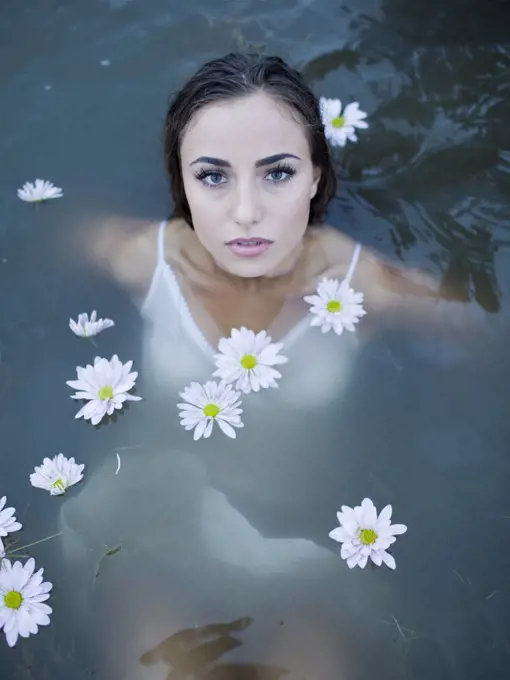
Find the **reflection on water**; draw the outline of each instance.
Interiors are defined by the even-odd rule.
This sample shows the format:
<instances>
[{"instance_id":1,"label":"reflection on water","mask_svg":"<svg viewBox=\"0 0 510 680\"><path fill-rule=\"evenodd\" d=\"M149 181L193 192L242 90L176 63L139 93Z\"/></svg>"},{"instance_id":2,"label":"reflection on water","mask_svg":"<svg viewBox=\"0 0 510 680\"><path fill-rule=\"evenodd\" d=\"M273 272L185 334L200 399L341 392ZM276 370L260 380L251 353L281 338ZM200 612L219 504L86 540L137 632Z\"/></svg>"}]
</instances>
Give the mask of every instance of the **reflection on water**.
<instances>
[{"instance_id":1,"label":"reflection on water","mask_svg":"<svg viewBox=\"0 0 510 680\"><path fill-rule=\"evenodd\" d=\"M222 656L242 645L239 634L253 622L250 616L227 623L216 623L179 631L166 639L153 649L140 656L140 662L145 666L151 666L158 663L164 663L170 669L165 680L179 680L203 678L213 680L277 680L289 673L285 669L257 664L229 663L218 662Z\"/></svg>"},{"instance_id":2,"label":"reflection on water","mask_svg":"<svg viewBox=\"0 0 510 680\"><path fill-rule=\"evenodd\" d=\"M507 678L510 667L508 397L510 135L509 47L501 43L502 3L452 3L439 14L428 4L395 1L242 3L231 8L198 0L171 9L161 0L143 3L111 1L50 8L6 3L0 11L0 29L10 31L1 73L7 105L2 112L0 183L4 199L0 233L0 496L6 493L23 521L23 545L63 530L63 537L34 547L34 556L54 585L52 626L10 651L0 643L1 676L11 680L235 678L442 678L468 680ZM386 257L426 269L440 281L440 301L421 307L412 324L368 314L369 340L358 345L298 344L280 392L250 406L250 420L236 444L216 438L210 447L195 446L173 419L175 387L209 372L199 355L180 353L179 367L172 366L166 345L124 292L85 260L82 246L101 214L131 216L158 219L168 212L166 187L160 169L159 129L167 96L206 59L234 48L279 53L301 68L318 93L360 101L372 124L356 146L334 153L341 187L329 220ZM97 339L99 354L134 360L144 401L98 431L74 420L75 410L64 385L97 351L68 333L68 318L96 308L118 325ZM341 503L357 504L365 494L381 505L390 501L409 530L396 547L397 571L349 571L328 536ZM44 456L62 452L87 464L85 481L60 500L29 488L28 475ZM16 199L15 188L34 176L45 176L64 188L65 200L34 211ZM27 26L43 26L26 42Z\"/></svg>"}]
</instances>

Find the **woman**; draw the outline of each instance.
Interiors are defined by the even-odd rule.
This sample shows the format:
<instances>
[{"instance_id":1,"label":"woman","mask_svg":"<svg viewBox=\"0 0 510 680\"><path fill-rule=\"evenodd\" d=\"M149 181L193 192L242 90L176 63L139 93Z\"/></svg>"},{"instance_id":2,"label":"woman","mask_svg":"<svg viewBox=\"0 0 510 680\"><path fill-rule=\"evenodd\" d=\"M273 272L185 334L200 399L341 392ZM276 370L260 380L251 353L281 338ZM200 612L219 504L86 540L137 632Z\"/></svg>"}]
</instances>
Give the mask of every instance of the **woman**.
<instances>
[{"instance_id":1,"label":"woman","mask_svg":"<svg viewBox=\"0 0 510 680\"><path fill-rule=\"evenodd\" d=\"M213 346L233 328L248 325L255 330L286 329L277 316L289 298L312 292L323 275L342 278L352 260L356 244L344 234L323 224L325 211L336 190L336 179L316 97L299 75L278 58L232 54L204 65L175 97L165 119L165 165L170 178L174 208L173 219L160 230L160 224L136 224L137 237L126 239L126 219L110 221L90 244L94 258L100 260L140 301L146 296L158 259L158 232L161 239L159 257L170 264L198 326ZM388 267L364 250L353 280L375 306L388 302L390 293L432 293L414 282L408 271ZM300 319L309 308L300 304L287 323ZM261 244L242 247L239 239L262 239ZM430 283L420 276L421 284Z\"/></svg>"},{"instance_id":2,"label":"woman","mask_svg":"<svg viewBox=\"0 0 510 680\"><path fill-rule=\"evenodd\" d=\"M143 449L123 453L121 474L112 478L114 450L109 453L101 470L92 471L76 496L62 507L65 558L88 579L93 575L98 610L92 608L92 617L107 617L102 634L115 657L108 678L124 666L127 678L165 677L169 667L178 667L178 655L159 649L182 628L254 616L252 642L245 638L245 654L260 663L284 668L290 677L357 677L355 667L377 670L385 654L373 659L355 654L356 627L371 607L386 600L385 587L371 575L348 572L326 537L341 503L360 500L367 491L360 469L369 459L353 445L357 424L351 427L341 413L356 401L352 378L358 349L356 333L323 334L311 326L305 295L312 294L323 276L345 279L365 296L366 310L404 306L403 292L428 293L427 283L414 283L406 273L387 267L340 232L321 223L335 190L336 180L316 98L299 74L277 57L232 54L205 64L174 98L165 121L165 158L172 185L174 215L168 223L137 225L137 237L124 237L125 224L112 220L94 240L91 251L141 304L145 326L143 405L133 407L133 436ZM210 439L195 444L190 433L179 427L176 403L188 382L210 380L219 339L242 327L268 333L289 359L278 387L247 395L243 401L245 427L233 442L216 430ZM96 575L97 563L106 547L123 546ZM220 677L280 677L276 671L247 676L238 668ZM368 618L361 647L373 636L374 617ZM91 606L87 590L81 607Z\"/></svg>"}]
</instances>

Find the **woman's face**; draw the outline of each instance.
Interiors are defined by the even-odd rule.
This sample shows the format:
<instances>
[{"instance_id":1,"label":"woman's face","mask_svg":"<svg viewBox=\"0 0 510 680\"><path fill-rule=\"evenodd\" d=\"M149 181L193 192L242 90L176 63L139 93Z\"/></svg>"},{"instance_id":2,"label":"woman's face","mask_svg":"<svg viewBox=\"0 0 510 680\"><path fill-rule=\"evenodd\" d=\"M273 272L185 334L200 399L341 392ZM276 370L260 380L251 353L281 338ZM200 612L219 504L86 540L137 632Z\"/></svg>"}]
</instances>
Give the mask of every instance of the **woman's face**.
<instances>
[{"instance_id":1,"label":"woman's face","mask_svg":"<svg viewBox=\"0 0 510 680\"><path fill-rule=\"evenodd\" d=\"M284 273L292 267L301 251L303 236L307 226L311 199L316 195L321 170L313 167L308 142L303 128L288 108L263 92L246 97L207 106L197 112L184 135L180 151L183 180L196 235L218 265L229 273L246 278Z\"/></svg>"}]
</instances>

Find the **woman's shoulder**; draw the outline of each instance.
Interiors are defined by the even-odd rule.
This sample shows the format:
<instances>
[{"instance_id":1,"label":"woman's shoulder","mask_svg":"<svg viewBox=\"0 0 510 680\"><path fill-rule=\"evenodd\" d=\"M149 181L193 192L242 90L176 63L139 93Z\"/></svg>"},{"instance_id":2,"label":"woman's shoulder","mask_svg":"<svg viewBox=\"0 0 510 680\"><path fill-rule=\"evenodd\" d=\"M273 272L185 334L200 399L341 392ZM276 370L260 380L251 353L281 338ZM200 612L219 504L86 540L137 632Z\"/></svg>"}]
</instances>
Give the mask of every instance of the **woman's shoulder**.
<instances>
[{"instance_id":1,"label":"woman's shoulder","mask_svg":"<svg viewBox=\"0 0 510 680\"><path fill-rule=\"evenodd\" d=\"M348 249L353 247L355 241L338 229L328 224L324 223L319 225L310 227L310 236L313 242L323 249L328 258L337 258L340 256L345 255Z\"/></svg>"},{"instance_id":2,"label":"woman's shoulder","mask_svg":"<svg viewBox=\"0 0 510 680\"><path fill-rule=\"evenodd\" d=\"M319 279L326 277L342 279L346 276L356 249L356 242L348 236L337 229L327 224L310 227L307 233L307 275L308 289L316 286Z\"/></svg>"},{"instance_id":3,"label":"woman's shoulder","mask_svg":"<svg viewBox=\"0 0 510 680\"><path fill-rule=\"evenodd\" d=\"M384 304L395 295L409 294L421 297L434 296L438 285L430 276L418 271L390 261L369 247L360 245L359 257L354 270L352 280L355 287L364 293L376 303ZM357 242L348 235L329 225L325 224L311 230L312 247L315 251L315 269L314 284L322 277L342 279L346 276L356 251Z\"/></svg>"},{"instance_id":4,"label":"woman's shoulder","mask_svg":"<svg viewBox=\"0 0 510 680\"><path fill-rule=\"evenodd\" d=\"M98 220L95 224L87 225L88 241L85 249L93 261L123 286L136 298L140 298L148 291L153 275L158 263L158 242L160 230L164 225L164 253L175 253L182 250L182 243L188 230L182 219L173 219L166 221L158 221L120 216L113 216Z\"/></svg>"}]
</instances>

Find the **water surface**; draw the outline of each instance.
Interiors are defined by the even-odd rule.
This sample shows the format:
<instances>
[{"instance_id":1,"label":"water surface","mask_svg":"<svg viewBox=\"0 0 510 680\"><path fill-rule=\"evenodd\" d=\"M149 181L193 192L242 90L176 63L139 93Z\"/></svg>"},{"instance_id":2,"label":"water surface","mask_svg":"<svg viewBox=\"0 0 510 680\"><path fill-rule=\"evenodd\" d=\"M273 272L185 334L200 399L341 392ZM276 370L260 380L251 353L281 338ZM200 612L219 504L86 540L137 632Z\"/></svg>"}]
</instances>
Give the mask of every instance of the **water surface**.
<instances>
[{"instance_id":1,"label":"water surface","mask_svg":"<svg viewBox=\"0 0 510 680\"><path fill-rule=\"evenodd\" d=\"M505 3L455 3L351 2L191 2L173 8L161 0L105 0L19 4L7 0L0 11L3 102L0 177L3 212L0 224L0 490L17 509L24 544L61 531L63 535L31 550L54 586L52 625L12 650L0 643L1 674L10 680L211 678L231 680L257 678L441 678L469 680L507 678L510 667L509 367L510 219L510 62ZM302 70L317 94L359 101L371 123L356 145L334 153L341 185L328 220L389 260L425 270L439 281L441 297L404 321L392 313L367 315L368 339L354 345L314 340L294 347L282 390L260 401L246 399L251 418L235 443L218 437L203 445L194 444L175 418L175 390L190 379L205 380L209 369L202 356L193 354L181 377L162 379L171 361L127 294L86 258L83 247L105 215L126 216L126 230L136 230L134 218L161 220L171 210L161 160L161 126L168 97L204 61L232 50L259 50L280 55ZM394 507L395 520L410 527L394 548L398 570L372 569L349 571L328 536L341 504L356 505L365 496ZM135 360L144 400L98 431L75 417L76 407L64 383L97 353ZM87 478L64 498L51 498L27 483L34 465L61 451L87 464ZM70 334L67 319L95 307L118 324L98 338L98 349ZM16 187L40 176L64 188L65 197L36 210L16 199Z\"/></svg>"}]
</instances>

